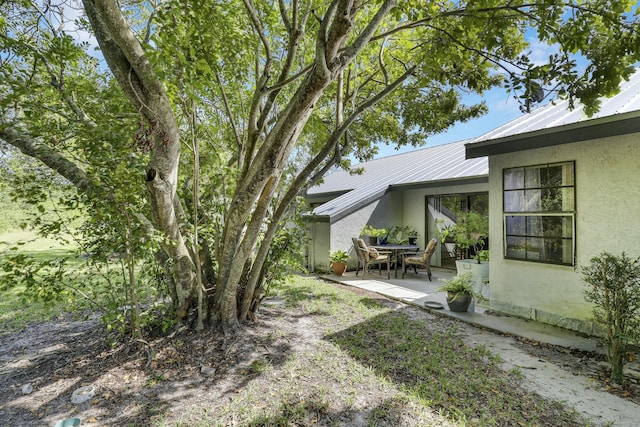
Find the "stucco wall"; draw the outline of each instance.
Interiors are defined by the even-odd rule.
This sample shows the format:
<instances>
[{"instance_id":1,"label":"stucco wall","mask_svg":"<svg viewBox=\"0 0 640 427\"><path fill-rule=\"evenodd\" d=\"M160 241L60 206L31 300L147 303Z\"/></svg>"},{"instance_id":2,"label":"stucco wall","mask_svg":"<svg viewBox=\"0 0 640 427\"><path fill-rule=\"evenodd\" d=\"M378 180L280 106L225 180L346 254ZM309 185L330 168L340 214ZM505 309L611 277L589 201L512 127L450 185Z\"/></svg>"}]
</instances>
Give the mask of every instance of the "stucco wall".
<instances>
[{"instance_id":1,"label":"stucco wall","mask_svg":"<svg viewBox=\"0 0 640 427\"><path fill-rule=\"evenodd\" d=\"M357 262L357 257L353 249L352 238L360 236L361 229L368 224L378 228L386 227L400 222L402 209L401 195L397 193L387 193L381 198L332 223L310 223L308 229L310 239L309 264L313 271L328 271L329 267L328 259L329 253L339 250L349 251L351 258L348 263L348 268L355 269Z\"/></svg>"},{"instance_id":2,"label":"stucco wall","mask_svg":"<svg viewBox=\"0 0 640 427\"><path fill-rule=\"evenodd\" d=\"M490 175L490 243L491 265L490 273L491 307L497 310L592 334L591 308L584 300L580 268L588 264L590 259L605 250L616 254L625 251L629 256L640 257L639 227L638 213L640 209L640 134L563 145L494 156L489 159ZM576 195L576 265L572 267L550 265L504 259L502 172L504 168L536 165L562 161L575 161Z\"/></svg>"},{"instance_id":3,"label":"stucco wall","mask_svg":"<svg viewBox=\"0 0 640 427\"><path fill-rule=\"evenodd\" d=\"M365 225L369 224L377 228L388 228L394 225L409 225L415 228L419 234L418 243L423 249L426 245L426 236L432 237L433 231L426 232L426 218L425 197L437 195L487 192L489 187L488 183L460 185L453 183L435 188L390 191L381 198L332 223L310 223L308 230L311 239L309 251L309 266L315 271L328 271L329 267L328 259L329 253L340 249L350 251L351 257L348 264L348 268L355 269L357 262L356 254L353 250L351 237L360 236L360 231ZM434 258L432 265L439 265L439 261Z\"/></svg>"},{"instance_id":4,"label":"stucco wall","mask_svg":"<svg viewBox=\"0 0 640 427\"><path fill-rule=\"evenodd\" d=\"M386 194L378 200L361 208L354 212L332 223L330 233L330 251L334 251L339 249L350 251L351 257L347 267L355 269L357 262L357 256L353 250L352 237L359 237L362 229L365 225L369 224L376 228L388 227L401 221L402 206L400 194L391 192Z\"/></svg>"}]
</instances>

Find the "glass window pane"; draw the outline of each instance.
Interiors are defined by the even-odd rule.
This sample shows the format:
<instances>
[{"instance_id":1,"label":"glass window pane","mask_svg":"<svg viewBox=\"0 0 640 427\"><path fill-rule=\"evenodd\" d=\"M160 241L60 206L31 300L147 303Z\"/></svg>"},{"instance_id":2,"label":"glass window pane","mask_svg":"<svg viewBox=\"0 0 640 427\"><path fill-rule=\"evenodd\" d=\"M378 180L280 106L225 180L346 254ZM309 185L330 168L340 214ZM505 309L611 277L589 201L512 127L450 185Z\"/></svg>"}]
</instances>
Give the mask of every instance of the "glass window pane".
<instances>
[{"instance_id":1,"label":"glass window pane","mask_svg":"<svg viewBox=\"0 0 640 427\"><path fill-rule=\"evenodd\" d=\"M573 212L575 209L575 201L574 197L575 191L574 187L566 187L560 189L562 196L562 203L561 210L564 212Z\"/></svg>"},{"instance_id":2,"label":"glass window pane","mask_svg":"<svg viewBox=\"0 0 640 427\"><path fill-rule=\"evenodd\" d=\"M512 169L508 169L504 171L504 189L507 190L516 189L520 189L524 188L524 168L514 168Z\"/></svg>"},{"instance_id":3,"label":"glass window pane","mask_svg":"<svg viewBox=\"0 0 640 427\"><path fill-rule=\"evenodd\" d=\"M573 161L529 167L504 170L505 242L505 256L510 258L570 265L574 264L574 220L572 215L575 211L575 167ZM526 213L526 215L508 215L513 212Z\"/></svg>"},{"instance_id":4,"label":"glass window pane","mask_svg":"<svg viewBox=\"0 0 640 427\"><path fill-rule=\"evenodd\" d=\"M544 244L543 260L558 263L562 263L563 259L563 240L559 238L555 239L545 239Z\"/></svg>"},{"instance_id":5,"label":"glass window pane","mask_svg":"<svg viewBox=\"0 0 640 427\"><path fill-rule=\"evenodd\" d=\"M569 240L565 239L562 243L563 245L563 250L562 263L572 265L574 262L573 244L573 240Z\"/></svg>"},{"instance_id":6,"label":"glass window pane","mask_svg":"<svg viewBox=\"0 0 640 427\"><path fill-rule=\"evenodd\" d=\"M506 251L505 255L510 258L525 259L526 257L526 250L525 252L526 244L526 238L522 237L507 237L506 242Z\"/></svg>"},{"instance_id":7,"label":"glass window pane","mask_svg":"<svg viewBox=\"0 0 640 427\"><path fill-rule=\"evenodd\" d=\"M541 189L542 195L541 211L546 212L558 212L562 210L562 193L559 188L547 188L542 190Z\"/></svg>"},{"instance_id":8,"label":"glass window pane","mask_svg":"<svg viewBox=\"0 0 640 427\"><path fill-rule=\"evenodd\" d=\"M469 205L470 211L474 212L479 213L485 216L488 216L488 211L489 199L488 194L478 194L474 195L469 195Z\"/></svg>"},{"instance_id":9,"label":"glass window pane","mask_svg":"<svg viewBox=\"0 0 640 427\"><path fill-rule=\"evenodd\" d=\"M562 237L566 239L572 239L573 237L573 218L570 216L566 216L562 217Z\"/></svg>"},{"instance_id":10,"label":"glass window pane","mask_svg":"<svg viewBox=\"0 0 640 427\"><path fill-rule=\"evenodd\" d=\"M546 238L561 238L563 231L563 217L555 216L551 217L542 217L543 229L543 236Z\"/></svg>"},{"instance_id":11,"label":"glass window pane","mask_svg":"<svg viewBox=\"0 0 640 427\"><path fill-rule=\"evenodd\" d=\"M526 234L526 221L527 217L523 216L507 216L505 219L506 235L519 235L521 236Z\"/></svg>"},{"instance_id":12,"label":"glass window pane","mask_svg":"<svg viewBox=\"0 0 640 427\"><path fill-rule=\"evenodd\" d=\"M531 216L527 218L527 235L531 236L542 237L543 235L543 227L542 218L537 216Z\"/></svg>"},{"instance_id":13,"label":"glass window pane","mask_svg":"<svg viewBox=\"0 0 640 427\"><path fill-rule=\"evenodd\" d=\"M530 167L525 169L525 188L539 188L541 183L541 167Z\"/></svg>"},{"instance_id":14,"label":"glass window pane","mask_svg":"<svg viewBox=\"0 0 640 427\"><path fill-rule=\"evenodd\" d=\"M563 165L550 165L547 169L547 174L545 182L541 183L543 187L558 187L563 185Z\"/></svg>"},{"instance_id":15,"label":"glass window pane","mask_svg":"<svg viewBox=\"0 0 640 427\"><path fill-rule=\"evenodd\" d=\"M544 246L544 238L527 238L526 257L527 259L536 260L541 260Z\"/></svg>"},{"instance_id":16,"label":"glass window pane","mask_svg":"<svg viewBox=\"0 0 640 427\"><path fill-rule=\"evenodd\" d=\"M534 189L532 190L526 190L524 195L525 201L524 212L541 212L541 189Z\"/></svg>"},{"instance_id":17,"label":"glass window pane","mask_svg":"<svg viewBox=\"0 0 640 427\"><path fill-rule=\"evenodd\" d=\"M524 190L516 190L514 191L505 191L504 196L504 208L505 212L519 212L523 211L524 197Z\"/></svg>"},{"instance_id":18,"label":"glass window pane","mask_svg":"<svg viewBox=\"0 0 640 427\"><path fill-rule=\"evenodd\" d=\"M562 185L567 186L574 186L575 184L574 162L569 162L567 163L562 164L563 170L563 174Z\"/></svg>"}]
</instances>

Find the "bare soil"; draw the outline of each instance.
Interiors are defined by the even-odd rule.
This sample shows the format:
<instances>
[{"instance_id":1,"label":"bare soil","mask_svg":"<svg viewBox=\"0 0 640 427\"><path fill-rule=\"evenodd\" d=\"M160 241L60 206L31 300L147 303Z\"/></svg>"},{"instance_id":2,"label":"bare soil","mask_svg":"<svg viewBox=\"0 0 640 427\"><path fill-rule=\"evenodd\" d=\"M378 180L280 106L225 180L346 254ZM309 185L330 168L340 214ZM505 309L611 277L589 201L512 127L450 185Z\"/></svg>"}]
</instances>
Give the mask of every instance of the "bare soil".
<instances>
[{"instance_id":1,"label":"bare soil","mask_svg":"<svg viewBox=\"0 0 640 427\"><path fill-rule=\"evenodd\" d=\"M205 414L231 402L241 390L248 390L260 375L260 363L265 360L276 369L291 355L314 347L326 329L319 317L275 305L267 305L260 311L258 321L232 340L213 333L195 333L185 328L166 336L143 342L110 344L96 314L83 321L70 316L49 322L31 325L20 332L0 337L0 426L34 426L53 425L59 420L71 417L81 417L83 426L160 425L186 425L185 412ZM616 387L607 382L606 364L600 355L581 353L479 330L464 324L457 325L471 345L484 345L504 358L505 370L519 369L532 388L544 397L551 397L573 407L594 425L613 423L617 426L640 424L640 387L637 377L632 376L627 387ZM334 415L330 421L318 410L318 416L296 425L366 425L357 412ZM374 387L362 392L355 404L364 408L393 398L398 392L384 387ZM434 328L450 329L453 321L416 308L409 308L413 316L429 318ZM86 403L74 404L69 400L74 390L89 385L95 387L95 396ZM420 425L400 415L381 425ZM575 381L576 392L567 393L566 385L563 381ZM611 410L610 398L622 406ZM228 425L235 425L233 414L229 414ZM596 396L586 398L581 389ZM258 404L269 405L268 396ZM448 425L435 419L433 425ZM389 305L402 306L394 301L386 301ZM322 377L314 376L313 382L322 381ZM371 295L379 301L385 300L377 295ZM287 375L305 375L288 371ZM344 288L359 293L366 291Z\"/></svg>"}]
</instances>

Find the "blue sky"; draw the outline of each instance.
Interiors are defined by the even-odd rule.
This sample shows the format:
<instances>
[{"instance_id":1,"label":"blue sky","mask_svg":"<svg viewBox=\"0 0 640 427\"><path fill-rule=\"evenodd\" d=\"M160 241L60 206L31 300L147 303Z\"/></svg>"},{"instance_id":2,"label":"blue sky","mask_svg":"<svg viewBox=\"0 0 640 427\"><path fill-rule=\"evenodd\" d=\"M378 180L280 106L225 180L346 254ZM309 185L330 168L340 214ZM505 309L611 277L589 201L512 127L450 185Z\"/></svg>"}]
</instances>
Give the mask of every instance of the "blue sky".
<instances>
[{"instance_id":1,"label":"blue sky","mask_svg":"<svg viewBox=\"0 0 640 427\"><path fill-rule=\"evenodd\" d=\"M378 147L379 150L376 158L384 157L395 154L407 152L426 147L444 144L458 141L479 136L490 131L523 115L519 108L520 106L518 102L502 88L497 88L485 93L484 98L488 108L489 112L483 116L464 123L458 123L445 132L428 138L424 146L416 148L411 146L403 147L399 150L395 150L395 145L383 145ZM464 102L476 102L481 98L477 96L473 98L471 97Z\"/></svg>"},{"instance_id":2,"label":"blue sky","mask_svg":"<svg viewBox=\"0 0 640 427\"><path fill-rule=\"evenodd\" d=\"M484 99L488 108L488 114L464 123L458 123L445 132L428 138L425 145L421 148L459 141L480 136L523 115L519 102L510 95L505 88L495 88L485 93L482 97L476 94L463 98L464 104L476 103ZM529 57L536 65L541 65L547 62L550 54L556 52L556 46L540 42L537 38L535 30L530 30L526 35L529 46ZM413 147L403 147L399 150L395 150L395 145L379 146L377 158L410 151L418 149ZM551 98L546 98L541 105L531 105L532 110L536 109L552 100ZM586 62L576 55L579 69L584 67Z\"/></svg>"}]
</instances>

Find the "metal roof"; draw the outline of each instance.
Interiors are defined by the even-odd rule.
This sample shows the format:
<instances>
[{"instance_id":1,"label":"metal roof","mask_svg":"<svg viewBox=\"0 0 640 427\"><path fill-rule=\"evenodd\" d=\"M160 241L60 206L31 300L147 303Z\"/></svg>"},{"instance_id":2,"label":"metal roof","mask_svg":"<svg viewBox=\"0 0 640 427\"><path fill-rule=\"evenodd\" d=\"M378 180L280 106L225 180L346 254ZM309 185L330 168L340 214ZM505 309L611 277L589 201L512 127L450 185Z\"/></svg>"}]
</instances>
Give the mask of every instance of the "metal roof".
<instances>
[{"instance_id":1,"label":"metal roof","mask_svg":"<svg viewBox=\"0 0 640 427\"><path fill-rule=\"evenodd\" d=\"M468 140L458 142L431 147L381 158L358 164L353 168L363 168L364 172L359 175L352 175L347 171L341 170L326 176L323 183L310 189L307 194L309 199L320 198L336 194L345 193L313 209L313 215L326 216L334 221L378 199L393 187L423 185L446 182L456 182L488 176L488 163L486 158L465 159L465 144Z\"/></svg>"},{"instance_id":2,"label":"metal roof","mask_svg":"<svg viewBox=\"0 0 640 427\"><path fill-rule=\"evenodd\" d=\"M578 104L574 110L569 110L568 101L564 100L548 104L530 113L524 115L479 137L467 141L467 157L471 158L537 148L636 132L640 131L640 69L620 85L620 92L610 98L601 98L600 110L590 118L585 115L582 104Z\"/></svg>"},{"instance_id":3,"label":"metal roof","mask_svg":"<svg viewBox=\"0 0 640 427\"><path fill-rule=\"evenodd\" d=\"M393 187L441 185L448 183L477 179L488 175L488 162L485 156L629 133L640 132L640 69L620 86L620 93L610 98L603 98L599 111L590 118L585 115L582 105L578 104L574 110L569 110L568 101L558 101L546 105L476 138L381 158L358 164L353 168L363 168L365 173L354 175L342 170L326 176L323 183L310 189L307 194L309 200L338 196L314 209L313 214L334 221L378 199Z\"/></svg>"}]
</instances>

